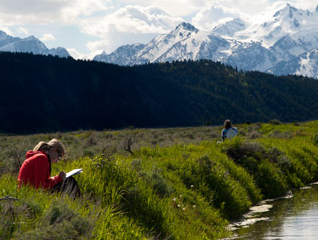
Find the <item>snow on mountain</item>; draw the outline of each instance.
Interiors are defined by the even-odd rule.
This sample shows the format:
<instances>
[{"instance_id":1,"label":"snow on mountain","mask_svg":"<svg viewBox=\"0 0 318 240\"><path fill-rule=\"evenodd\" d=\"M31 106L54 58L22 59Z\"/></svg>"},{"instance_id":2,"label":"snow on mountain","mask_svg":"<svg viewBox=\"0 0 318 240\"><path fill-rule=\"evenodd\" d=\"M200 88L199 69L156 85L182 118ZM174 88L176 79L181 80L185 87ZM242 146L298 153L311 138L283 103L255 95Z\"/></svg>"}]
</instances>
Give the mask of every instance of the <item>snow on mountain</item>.
<instances>
[{"instance_id":1,"label":"snow on mountain","mask_svg":"<svg viewBox=\"0 0 318 240\"><path fill-rule=\"evenodd\" d=\"M278 40L287 35L296 36L301 36L305 33L307 35L309 31L318 31L317 19L318 21L318 16L317 11L313 13L307 10L300 10L293 7L288 3L285 7L279 10L272 16L267 20L261 24L257 23L250 26L245 30L238 33L235 37L239 39L247 39L255 41L260 41L267 48L274 45Z\"/></svg>"},{"instance_id":2,"label":"snow on mountain","mask_svg":"<svg viewBox=\"0 0 318 240\"><path fill-rule=\"evenodd\" d=\"M223 36L227 36L232 37L236 34L234 33L240 32L246 29L247 27L246 23L241 19L237 18L234 19L229 21L224 22L223 24L219 24L219 25L213 28L213 32L217 34Z\"/></svg>"},{"instance_id":3,"label":"snow on mountain","mask_svg":"<svg viewBox=\"0 0 318 240\"><path fill-rule=\"evenodd\" d=\"M112 53L108 54L104 53L95 57L94 60L109 62L121 65L126 65L143 64L149 62L162 62L189 59L194 60L205 59L209 59L222 62L244 70L255 70L267 72L272 72L277 75L288 74L303 74L307 76L317 77L315 67L317 67L318 57L317 53L318 45L318 5L315 12L295 8L288 3L261 22L257 21L236 18L225 22L217 26L210 31L202 31L187 23L183 23L177 26L174 30L167 34L159 35L147 44L137 44L122 46Z\"/></svg>"},{"instance_id":4,"label":"snow on mountain","mask_svg":"<svg viewBox=\"0 0 318 240\"><path fill-rule=\"evenodd\" d=\"M9 36L5 32L1 31L0 32L0 51L11 52L20 52L38 54L45 55L49 55L63 57L68 57L70 56L66 49L61 47L49 49L39 40L33 36L21 39L21 38Z\"/></svg>"},{"instance_id":5,"label":"snow on mountain","mask_svg":"<svg viewBox=\"0 0 318 240\"><path fill-rule=\"evenodd\" d=\"M46 53L48 54L44 53L44 55L48 55L57 56L63 58L67 58L71 56L67 50L65 48L61 47L56 47L58 48L54 48L48 49L50 50Z\"/></svg>"},{"instance_id":6,"label":"snow on mountain","mask_svg":"<svg viewBox=\"0 0 318 240\"><path fill-rule=\"evenodd\" d=\"M283 61L278 64L271 69L268 70L268 72L278 75L284 75L293 74L311 77L318 79L318 48L316 48L312 50L304 53L295 58L291 61L287 62Z\"/></svg>"},{"instance_id":7,"label":"snow on mountain","mask_svg":"<svg viewBox=\"0 0 318 240\"><path fill-rule=\"evenodd\" d=\"M174 31L168 34L161 35L155 38L149 43L140 51L137 54L137 58L136 63L140 64L146 62L157 62L177 60L184 59L193 59L193 57L196 53L197 41L195 40L199 37L203 38L206 36L199 36L196 34L200 31L194 27L190 24L186 23L181 23L183 24L178 25Z\"/></svg>"},{"instance_id":8,"label":"snow on mountain","mask_svg":"<svg viewBox=\"0 0 318 240\"><path fill-rule=\"evenodd\" d=\"M121 65L132 65L135 61L135 54L139 51L144 48L145 44L134 44L130 45L125 45L120 47L114 52L110 54L107 54L104 52L95 56L92 60L99 61L100 61L108 63L115 63Z\"/></svg>"},{"instance_id":9,"label":"snow on mountain","mask_svg":"<svg viewBox=\"0 0 318 240\"><path fill-rule=\"evenodd\" d=\"M162 62L188 59L195 60L203 58L208 58L216 61L221 58L227 55L224 51L228 51L231 47L231 43L215 34L207 32L200 31L190 24L184 22L177 26L175 30L167 34L160 35L156 37L146 45L138 44L140 45L127 45L120 47L114 52L110 54L105 53L95 56L94 60L99 61L109 62L121 65L125 65L144 64L148 62Z\"/></svg>"},{"instance_id":10,"label":"snow on mountain","mask_svg":"<svg viewBox=\"0 0 318 240\"><path fill-rule=\"evenodd\" d=\"M301 55L296 59L299 65L300 66L293 71L298 75L301 75L311 77L318 78L318 48L317 48L315 49L314 49Z\"/></svg>"}]
</instances>

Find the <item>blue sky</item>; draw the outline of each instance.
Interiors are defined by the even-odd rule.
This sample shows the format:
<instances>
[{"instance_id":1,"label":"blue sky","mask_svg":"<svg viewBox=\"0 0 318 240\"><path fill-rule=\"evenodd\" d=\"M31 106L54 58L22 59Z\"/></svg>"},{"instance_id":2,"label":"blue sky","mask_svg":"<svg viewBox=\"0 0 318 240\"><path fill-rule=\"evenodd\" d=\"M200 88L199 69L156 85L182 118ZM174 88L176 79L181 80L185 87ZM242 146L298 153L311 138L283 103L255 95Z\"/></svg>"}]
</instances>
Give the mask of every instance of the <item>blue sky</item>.
<instances>
[{"instance_id":1,"label":"blue sky","mask_svg":"<svg viewBox=\"0 0 318 240\"><path fill-rule=\"evenodd\" d=\"M208 30L217 24L219 20L230 17L251 16L259 16L263 12L269 12L279 5L289 3L296 7L313 11L318 4L318 1L310 0L292 0L288 1L268 0L224 0L220 1L208 0L157 0L151 1L145 0L23 0L0 0L0 29L12 36L23 38L33 35L43 41L48 48L65 47L74 57L81 58L85 55L103 51L110 53L122 44L145 43L157 35L169 32L184 20L203 30Z\"/></svg>"}]
</instances>

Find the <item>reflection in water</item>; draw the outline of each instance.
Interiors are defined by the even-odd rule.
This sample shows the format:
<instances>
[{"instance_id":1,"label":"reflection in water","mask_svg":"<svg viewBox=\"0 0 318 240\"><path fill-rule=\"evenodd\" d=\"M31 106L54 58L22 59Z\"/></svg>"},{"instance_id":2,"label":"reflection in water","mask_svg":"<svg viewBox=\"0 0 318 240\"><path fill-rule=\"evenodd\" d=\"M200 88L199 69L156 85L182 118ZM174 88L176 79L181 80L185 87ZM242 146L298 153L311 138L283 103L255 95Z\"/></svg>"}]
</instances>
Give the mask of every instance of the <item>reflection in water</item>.
<instances>
[{"instance_id":1,"label":"reflection in water","mask_svg":"<svg viewBox=\"0 0 318 240\"><path fill-rule=\"evenodd\" d=\"M235 237L230 239L259 240L318 240L318 185L316 184L311 185L313 186L300 189L293 192L293 195L289 195L285 198L264 201L259 207L253 207L249 213L244 216L244 220L238 223L234 223L230 226L235 234Z\"/></svg>"}]
</instances>

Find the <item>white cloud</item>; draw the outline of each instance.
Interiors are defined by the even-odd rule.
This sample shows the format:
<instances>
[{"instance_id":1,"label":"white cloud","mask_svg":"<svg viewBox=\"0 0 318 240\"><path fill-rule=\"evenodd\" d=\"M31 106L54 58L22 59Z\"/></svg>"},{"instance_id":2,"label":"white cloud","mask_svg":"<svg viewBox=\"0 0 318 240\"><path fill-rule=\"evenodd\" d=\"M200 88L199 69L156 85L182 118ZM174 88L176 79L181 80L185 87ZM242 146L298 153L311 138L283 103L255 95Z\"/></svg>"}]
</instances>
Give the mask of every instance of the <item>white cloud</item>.
<instances>
[{"instance_id":1,"label":"white cloud","mask_svg":"<svg viewBox=\"0 0 318 240\"><path fill-rule=\"evenodd\" d=\"M169 15L160 9L153 7L148 7L132 6L130 5L120 9L113 13L102 18L96 19L90 19L82 21L82 28L84 32L92 35L100 37L104 37L108 33L112 31L135 33L162 33L166 32L172 28L170 27L175 27L177 23L179 23L183 20L180 18L175 18Z\"/></svg>"},{"instance_id":2,"label":"white cloud","mask_svg":"<svg viewBox=\"0 0 318 240\"><path fill-rule=\"evenodd\" d=\"M101 38L101 40L94 42L90 42L87 47L91 50L96 50L102 47L107 51L112 51L115 47L132 42L132 40L138 40L138 42L144 42L150 40L150 38L160 34L169 32L177 26L184 19L173 17L161 9L156 7L150 7L132 6L130 5L120 9L113 13L102 18L86 19L82 21L81 29L84 33Z\"/></svg>"},{"instance_id":3,"label":"white cloud","mask_svg":"<svg viewBox=\"0 0 318 240\"><path fill-rule=\"evenodd\" d=\"M78 18L86 17L90 16L96 12L107 11L105 10L112 9L111 5L108 5L110 1L102 0L74 0L70 1L66 1L69 3L61 9L62 17L63 21L68 22L73 22L74 20L78 20Z\"/></svg>"},{"instance_id":4,"label":"white cloud","mask_svg":"<svg viewBox=\"0 0 318 240\"><path fill-rule=\"evenodd\" d=\"M55 18L55 21L59 19L58 15L60 10L63 6L63 1L43 0L28 0L27 5L24 0L5 0L0 2L0 7L1 11L0 14L0 18L2 22L9 26L12 25L23 25L31 23L43 23L53 21Z\"/></svg>"},{"instance_id":5,"label":"white cloud","mask_svg":"<svg viewBox=\"0 0 318 240\"><path fill-rule=\"evenodd\" d=\"M318 1L316 5L311 1L295 0L287 1L265 0L260 0L256 1L252 0L223 0L222 3L217 1L210 1L209 5L200 9L192 19L191 22L192 24L200 29L205 30L211 30L215 26L221 21L227 18L234 18L238 17L245 18L251 18L255 21L259 21L262 22L263 18L267 18L270 14L271 17L279 7L282 7L288 3L298 8L312 10L315 8L318 3Z\"/></svg>"},{"instance_id":6,"label":"white cloud","mask_svg":"<svg viewBox=\"0 0 318 240\"><path fill-rule=\"evenodd\" d=\"M106 39L98 41L92 41L87 43L86 47L92 52L97 51L100 49L106 50L106 51L110 49L111 48L110 46L114 43L111 41L109 41ZM120 40L118 43L118 46L121 45ZM114 50L113 48L112 50Z\"/></svg>"},{"instance_id":7,"label":"white cloud","mask_svg":"<svg viewBox=\"0 0 318 240\"><path fill-rule=\"evenodd\" d=\"M208 7L199 11L192 20L192 22L191 23L199 29L208 31L218 24L218 22L228 18L236 18L241 16L242 14L241 12L233 9L228 8L224 6L217 2L214 3Z\"/></svg>"},{"instance_id":8,"label":"white cloud","mask_svg":"<svg viewBox=\"0 0 318 240\"><path fill-rule=\"evenodd\" d=\"M4 26L1 26L0 24L0 30L6 33L7 34L12 36L13 35L12 31L8 28Z\"/></svg>"},{"instance_id":9,"label":"white cloud","mask_svg":"<svg viewBox=\"0 0 318 240\"><path fill-rule=\"evenodd\" d=\"M184 0L69 0L0 0L0 29L11 35L15 33L19 36L31 35L40 36L44 33L54 33L54 35L43 35L42 39L47 41L56 36L55 41L48 42L48 44L60 44L57 46L64 46L75 47L84 52L88 49L92 51L102 49L109 52L121 45L135 43L146 43L159 34L166 33L174 29L184 19L190 22L196 27L203 30L210 30L220 20L229 17L238 17L244 14L253 15L256 20L262 19L263 12L271 14L272 8L288 1L273 0ZM301 0L288 0L293 6L304 9L314 10L318 2Z\"/></svg>"},{"instance_id":10,"label":"white cloud","mask_svg":"<svg viewBox=\"0 0 318 240\"><path fill-rule=\"evenodd\" d=\"M12 15L18 15L42 13L55 12L59 10L65 3L65 1L61 0L28 0L27 3L23 0L4 0L0 2L0 8L2 12L4 12L8 13Z\"/></svg>"},{"instance_id":11,"label":"white cloud","mask_svg":"<svg viewBox=\"0 0 318 240\"><path fill-rule=\"evenodd\" d=\"M79 52L74 48L67 48L67 50L71 56L75 59L83 59L85 55Z\"/></svg>"},{"instance_id":12,"label":"white cloud","mask_svg":"<svg viewBox=\"0 0 318 240\"><path fill-rule=\"evenodd\" d=\"M318 5L318 1L292 0L284 0L286 1L278 0L257 0L259 1L251 0L172 0L154 0L149 3L149 0L118 0L117 2L124 4L134 4L144 6L150 6L148 5L156 6L161 8L167 12L175 16L184 17L195 13L200 10L208 8L212 5L216 4L217 2L221 2L223 6L229 9L233 9L238 10L243 13L255 15L263 11L274 3L279 2L289 3L297 7L305 9L314 9Z\"/></svg>"},{"instance_id":13,"label":"white cloud","mask_svg":"<svg viewBox=\"0 0 318 240\"><path fill-rule=\"evenodd\" d=\"M162 0L158 0L156 1L155 1L154 5L159 7L163 9L171 14L173 14L177 16L184 17L188 15L190 15L194 13L200 9L205 7L206 6L210 5L211 1L211 0Z\"/></svg>"},{"instance_id":14,"label":"white cloud","mask_svg":"<svg viewBox=\"0 0 318 240\"><path fill-rule=\"evenodd\" d=\"M48 34L47 33L43 34L43 36L39 39L42 41L50 41L55 40L55 38L52 34Z\"/></svg>"},{"instance_id":15,"label":"white cloud","mask_svg":"<svg viewBox=\"0 0 318 240\"><path fill-rule=\"evenodd\" d=\"M117 2L120 2L126 4L134 5L147 6L152 6L157 7L162 9L166 12L177 17L183 17L192 14L198 10L199 9L207 5L212 1L210 0L152 0L150 5L149 0L120 0Z\"/></svg>"},{"instance_id":16,"label":"white cloud","mask_svg":"<svg viewBox=\"0 0 318 240\"><path fill-rule=\"evenodd\" d=\"M43 24L50 23L59 22L63 23L76 24L76 21L80 18L89 16L95 12L104 11L111 8L109 0L39 0L28 0L27 2L24 0L2 0L0 3L0 22L4 22L7 25Z\"/></svg>"},{"instance_id":17,"label":"white cloud","mask_svg":"<svg viewBox=\"0 0 318 240\"><path fill-rule=\"evenodd\" d=\"M22 27L20 27L17 29L17 33L20 35L22 35L26 36L30 33L29 32L26 28Z\"/></svg>"},{"instance_id":18,"label":"white cloud","mask_svg":"<svg viewBox=\"0 0 318 240\"><path fill-rule=\"evenodd\" d=\"M93 60L93 58L97 55L101 54L103 51L101 50L92 52L88 54L84 54L79 52L74 48L67 48L67 50L71 56L75 59L82 59L89 60Z\"/></svg>"},{"instance_id":19,"label":"white cloud","mask_svg":"<svg viewBox=\"0 0 318 240\"><path fill-rule=\"evenodd\" d=\"M314 10L318 4L318 1L314 1L312 0L310 1L306 0L308 1L302 0L292 0L287 2L291 3L290 4L298 8L304 9L312 11L314 11Z\"/></svg>"},{"instance_id":20,"label":"white cloud","mask_svg":"<svg viewBox=\"0 0 318 240\"><path fill-rule=\"evenodd\" d=\"M256 15L265 10L264 9L264 8L270 5L270 0L256 0L258 1L252 0L223 0L222 3L225 7L230 8L235 11L239 11L245 14L252 15Z\"/></svg>"}]
</instances>

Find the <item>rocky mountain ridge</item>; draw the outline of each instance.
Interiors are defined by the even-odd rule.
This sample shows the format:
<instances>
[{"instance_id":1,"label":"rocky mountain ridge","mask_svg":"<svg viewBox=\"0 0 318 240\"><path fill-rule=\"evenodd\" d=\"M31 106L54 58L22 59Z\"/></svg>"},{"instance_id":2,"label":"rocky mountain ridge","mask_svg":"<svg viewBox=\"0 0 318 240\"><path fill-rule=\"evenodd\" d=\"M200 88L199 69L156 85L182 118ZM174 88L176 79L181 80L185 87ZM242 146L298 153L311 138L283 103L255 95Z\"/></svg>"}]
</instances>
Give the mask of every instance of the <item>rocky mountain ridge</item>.
<instances>
[{"instance_id":1,"label":"rocky mountain ridge","mask_svg":"<svg viewBox=\"0 0 318 240\"><path fill-rule=\"evenodd\" d=\"M38 39L33 36L27 37L28 38L23 38L13 37L0 30L0 52L17 52L30 53L44 55L49 55L63 57L69 57L70 55L66 49L61 47L55 48L50 49L45 46L45 44Z\"/></svg>"},{"instance_id":2,"label":"rocky mountain ridge","mask_svg":"<svg viewBox=\"0 0 318 240\"><path fill-rule=\"evenodd\" d=\"M110 54L103 53L94 57L94 60L121 65L133 65L144 64L150 62L170 62L180 60L194 60L207 59L224 63L245 71L254 70L271 73L278 75L295 74L318 78L318 60L317 56L318 46L318 6L314 12L306 10L298 9L287 3L283 8L279 9L272 15L261 22L236 18L219 25L210 31L202 31L188 23L181 23L174 30L167 34L159 35L146 44L134 44L122 46Z\"/></svg>"}]
</instances>

